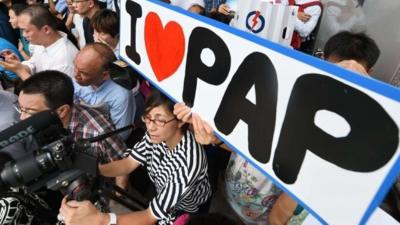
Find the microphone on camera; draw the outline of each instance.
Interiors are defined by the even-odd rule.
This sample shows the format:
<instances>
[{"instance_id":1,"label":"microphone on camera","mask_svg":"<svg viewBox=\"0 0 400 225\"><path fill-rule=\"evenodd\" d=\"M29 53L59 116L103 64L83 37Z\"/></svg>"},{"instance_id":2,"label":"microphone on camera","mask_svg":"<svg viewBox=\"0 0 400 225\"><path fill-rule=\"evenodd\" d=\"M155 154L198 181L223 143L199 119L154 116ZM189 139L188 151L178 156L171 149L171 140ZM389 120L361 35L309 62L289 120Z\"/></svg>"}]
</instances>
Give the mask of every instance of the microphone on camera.
<instances>
[{"instance_id":1,"label":"microphone on camera","mask_svg":"<svg viewBox=\"0 0 400 225\"><path fill-rule=\"evenodd\" d=\"M63 126L61 121L56 112L50 111L44 111L33 115L27 119L23 120L12 126L0 132L0 149L17 142L31 135L39 134L35 136L40 147L45 142L51 141L58 136L60 130ZM46 132L40 132L44 130Z\"/></svg>"}]
</instances>

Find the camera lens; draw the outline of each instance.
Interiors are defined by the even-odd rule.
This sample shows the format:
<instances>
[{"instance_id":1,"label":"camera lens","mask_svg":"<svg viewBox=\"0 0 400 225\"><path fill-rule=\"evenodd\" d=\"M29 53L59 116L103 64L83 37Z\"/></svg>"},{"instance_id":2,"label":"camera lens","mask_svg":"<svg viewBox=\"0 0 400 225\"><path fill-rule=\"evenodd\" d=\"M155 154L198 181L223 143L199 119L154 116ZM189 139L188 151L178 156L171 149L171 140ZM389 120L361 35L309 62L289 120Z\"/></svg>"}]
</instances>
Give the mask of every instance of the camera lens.
<instances>
[{"instance_id":1,"label":"camera lens","mask_svg":"<svg viewBox=\"0 0 400 225\"><path fill-rule=\"evenodd\" d=\"M49 153L46 152L36 156L32 155L29 155L15 161L8 162L4 167L4 168L0 175L1 181L8 186L14 187L18 186L23 185L35 179L44 173L49 172L55 168L55 167L50 157Z\"/></svg>"}]
</instances>

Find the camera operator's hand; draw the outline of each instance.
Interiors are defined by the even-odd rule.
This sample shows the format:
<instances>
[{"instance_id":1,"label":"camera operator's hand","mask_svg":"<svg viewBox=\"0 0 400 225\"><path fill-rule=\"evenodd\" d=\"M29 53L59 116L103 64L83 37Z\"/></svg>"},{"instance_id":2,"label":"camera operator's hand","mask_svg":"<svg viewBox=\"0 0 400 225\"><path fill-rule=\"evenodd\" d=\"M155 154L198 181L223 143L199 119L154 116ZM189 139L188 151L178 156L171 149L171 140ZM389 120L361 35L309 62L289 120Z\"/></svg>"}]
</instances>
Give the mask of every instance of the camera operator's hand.
<instances>
[{"instance_id":1,"label":"camera operator's hand","mask_svg":"<svg viewBox=\"0 0 400 225\"><path fill-rule=\"evenodd\" d=\"M100 225L104 225L108 224L109 220L109 215L99 212L95 207L90 201L83 201L79 202L74 200L67 201L66 196L62 201L60 212L63 218L66 225L95 225L93 224Z\"/></svg>"}]
</instances>

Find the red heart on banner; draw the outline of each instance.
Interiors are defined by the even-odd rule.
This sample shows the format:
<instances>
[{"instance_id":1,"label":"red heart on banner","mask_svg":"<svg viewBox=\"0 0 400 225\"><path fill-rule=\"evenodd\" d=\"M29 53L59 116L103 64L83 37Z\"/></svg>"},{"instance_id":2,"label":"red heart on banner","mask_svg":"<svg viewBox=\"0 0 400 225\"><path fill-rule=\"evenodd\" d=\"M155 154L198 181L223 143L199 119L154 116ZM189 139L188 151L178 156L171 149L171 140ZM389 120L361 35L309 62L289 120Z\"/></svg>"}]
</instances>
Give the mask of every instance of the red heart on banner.
<instances>
[{"instance_id":1,"label":"red heart on banner","mask_svg":"<svg viewBox=\"0 0 400 225\"><path fill-rule=\"evenodd\" d=\"M144 36L147 54L152 68L158 81L161 81L169 77L177 70L183 59L185 48L185 39L183 31L180 25L173 21L168 22L164 29L158 14L151 12L146 16Z\"/></svg>"}]
</instances>

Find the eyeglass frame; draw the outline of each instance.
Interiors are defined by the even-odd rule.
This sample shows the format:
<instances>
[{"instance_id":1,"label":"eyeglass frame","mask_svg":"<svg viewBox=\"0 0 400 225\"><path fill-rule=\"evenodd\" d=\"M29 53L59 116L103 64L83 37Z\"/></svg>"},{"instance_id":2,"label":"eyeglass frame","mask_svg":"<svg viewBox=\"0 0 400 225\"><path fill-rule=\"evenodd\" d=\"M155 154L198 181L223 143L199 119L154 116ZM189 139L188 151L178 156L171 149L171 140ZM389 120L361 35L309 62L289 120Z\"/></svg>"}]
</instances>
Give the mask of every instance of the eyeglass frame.
<instances>
[{"instance_id":1,"label":"eyeglass frame","mask_svg":"<svg viewBox=\"0 0 400 225\"><path fill-rule=\"evenodd\" d=\"M30 109L25 109L21 107L18 101L14 101L16 102L13 102L13 106L16 111L20 114L24 113L27 114L31 116L36 114L44 110ZM34 112L29 112L29 111L33 111Z\"/></svg>"},{"instance_id":2,"label":"eyeglass frame","mask_svg":"<svg viewBox=\"0 0 400 225\"><path fill-rule=\"evenodd\" d=\"M147 116L141 116L141 120L146 124L150 124L150 122L152 122L158 127L163 127L168 123L172 122L173 121L178 119L176 118L175 117L171 119L166 121L157 119L157 118L152 119ZM157 122L161 122L163 123L162 125L158 124L157 123ZM145 121L147 118L148 122Z\"/></svg>"}]
</instances>

